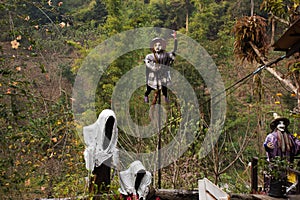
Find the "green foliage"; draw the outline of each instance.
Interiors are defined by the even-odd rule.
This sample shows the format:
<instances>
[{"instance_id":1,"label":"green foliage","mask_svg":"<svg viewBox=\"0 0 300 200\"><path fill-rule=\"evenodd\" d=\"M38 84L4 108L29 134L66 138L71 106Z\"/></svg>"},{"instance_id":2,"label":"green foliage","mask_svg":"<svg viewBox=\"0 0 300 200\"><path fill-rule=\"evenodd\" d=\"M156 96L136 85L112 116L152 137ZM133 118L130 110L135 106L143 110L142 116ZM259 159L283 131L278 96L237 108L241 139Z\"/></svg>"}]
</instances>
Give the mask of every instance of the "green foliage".
<instances>
[{"instance_id":1,"label":"green foliage","mask_svg":"<svg viewBox=\"0 0 300 200\"><path fill-rule=\"evenodd\" d=\"M79 139L74 131L74 124L72 121L72 114L66 99L63 99L55 104L47 104L47 114L44 116L33 117L39 113L31 113L30 118L22 121L22 128L15 125L7 127L5 133L1 134L1 151L2 149L1 159L10 158L9 162L2 163L0 170L3 175L1 179L2 186L0 194L6 196L6 198L21 198L21 194L25 199L40 196L54 196L58 197L74 195L75 196L82 194L84 190L83 172L84 166L82 163L82 157L78 153L82 151L83 147L80 143ZM36 106L41 103L38 99L34 104ZM67 184L66 186L57 188L62 183Z\"/></svg>"},{"instance_id":2,"label":"green foliage","mask_svg":"<svg viewBox=\"0 0 300 200\"><path fill-rule=\"evenodd\" d=\"M104 23L107 15L108 14L104 3L100 0L92 0L94 1L86 2L82 2L80 6L79 4L79 8L73 11L72 16L76 21L78 24L76 25L84 26L89 25L93 28L96 28Z\"/></svg>"},{"instance_id":3,"label":"green foliage","mask_svg":"<svg viewBox=\"0 0 300 200\"><path fill-rule=\"evenodd\" d=\"M269 161L265 161L267 160L263 158L259 159L259 167L268 175L277 180L286 180L286 178L288 168L293 164L291 163L285 159L279 156L276 157Z\"/></svg>"},{"instance_id":4,"label":"green foliage","mask_svg":"<svg viewBox=\"0 0 300 200\"><path fill-rule=\"evenodd\" d=\"M229 19L229 17L227 14L229 10L229 6L228 2L224 1L220 3L216 3L215 1L209 1L203 2L201 1L200 5L198 5L196 12L193 12L193 15L191 19L190 26L190 32L192 37L200 41L205 40L214 40L218 39L218 35L219 31L226 27L223 25L226 24Z\"/></svg>"},{"instance_id":5,"label":"green foliage","mask_svg":"<svg viewBox=\"0 0 300 200\"><path fill-rule=\"evenodd\" d=\"M150 23L154 26L163 27L175 30L178 30L186 26L186 19L193 10L193 7L190 1L174 0L176 1L151 1L150 4L150 9L152 17L152 23Z\"/></svg>"},{"instance_id":6,"label":"green foliage","mask_svg":"<svg viewBox=\"0 0 300 200\"><path fill-rule=\"evenodd\" d=\"M268 12L272 12L273 14L277 16L282 17L286 14L286 9L285 11L286 6L283 1L284 0L264 0L261 5L261 8Z\"/></svg>"}]
</instances>

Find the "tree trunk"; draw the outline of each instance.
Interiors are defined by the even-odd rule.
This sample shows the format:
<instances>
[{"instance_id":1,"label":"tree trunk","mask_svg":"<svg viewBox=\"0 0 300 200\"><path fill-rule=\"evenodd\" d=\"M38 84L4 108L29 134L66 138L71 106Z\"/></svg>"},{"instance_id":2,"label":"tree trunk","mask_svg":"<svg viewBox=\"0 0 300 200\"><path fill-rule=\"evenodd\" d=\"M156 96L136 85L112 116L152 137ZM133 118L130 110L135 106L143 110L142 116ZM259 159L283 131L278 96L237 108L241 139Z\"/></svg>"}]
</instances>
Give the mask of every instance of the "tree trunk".
<instances>
[{"instance_id":1,"label":"tree trunk","mask_svg":"<svg viewBox=\"0 0 300 200\"><path fill-rule=\"evenodd\" d=\"M189 6L189 0L186 0L186 33L188 33L189 29L189 8L188 10Z\"/></svg>"},{"instance_id":2,"label":"tree trunk","mask_svg":"<svg viewBox=\"0 0 300 200\"><path fill-rule=\"evenodd\" d=\"M251 16L255 15L254 14L254 0L251 0Z\"/></svg>"},{"instance_id":3,"label":"tree trunk","mask_svg":"<svg viewBox=\"0 0 300 200\"><path fill-rule=\"evenodd\" d=\"M270 43L271 45L274 44L275 30L275 20L272 14L271 21L271 38Z\"/></svg>"},{"instance_id":4,"label":"tree trunk","mask_svg":"<svg viewBox=\"0 0 300 200\"><path fill-rule=\"evenodd\" d=\"M98 167L95 167L93 173L93 175L95 176L91 177L91 182L89 187L89 191L91 194L100 195L98 194L108 193L109 191L110 180L111 172L111 168L109 167L112 161L112 158L110 158L107 160Z\"/></svg>"}]
</instances>

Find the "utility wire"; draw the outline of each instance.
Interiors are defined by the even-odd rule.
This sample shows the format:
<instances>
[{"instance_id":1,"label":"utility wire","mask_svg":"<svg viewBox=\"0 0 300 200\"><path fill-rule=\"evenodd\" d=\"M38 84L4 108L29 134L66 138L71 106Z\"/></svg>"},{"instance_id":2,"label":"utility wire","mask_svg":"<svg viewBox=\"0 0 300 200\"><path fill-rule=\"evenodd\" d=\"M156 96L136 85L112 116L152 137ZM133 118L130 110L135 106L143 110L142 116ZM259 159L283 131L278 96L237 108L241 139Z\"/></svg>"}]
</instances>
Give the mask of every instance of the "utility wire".
<instances>
[{"instance_id":1,"label":"utility wire","mask_svg":"<svg viewBox=\"0 0 300 200\"><path fill-rule=\"evenodd\" d=\"M233 84L225 89L225 90L217 94L206 101L199 105L203 105L207 103L213 99L221 95L234 87L248 79L261 71L267 67L268 67L286 58L286 55L284 55L266 64L262 65L259 67L254 71L250 73ZM236 87L233 91L237 89L239 87ZM220 100L216 102L217 103L219 103ZM224 95L227 96L227 95L228 94ZM230 93L232 93L231 91Z\"/></svg>"}]
</instances>

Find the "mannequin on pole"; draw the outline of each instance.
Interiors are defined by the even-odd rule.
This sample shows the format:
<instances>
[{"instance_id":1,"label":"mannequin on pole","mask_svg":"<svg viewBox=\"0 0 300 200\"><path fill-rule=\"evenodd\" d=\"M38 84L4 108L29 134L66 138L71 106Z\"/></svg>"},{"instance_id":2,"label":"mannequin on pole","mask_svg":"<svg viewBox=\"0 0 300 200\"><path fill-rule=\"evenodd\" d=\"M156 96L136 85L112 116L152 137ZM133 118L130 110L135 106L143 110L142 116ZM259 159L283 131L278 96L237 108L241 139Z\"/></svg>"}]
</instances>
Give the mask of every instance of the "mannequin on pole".
<instances>
[{"instance_id":1,"label":"mannequin on pole","mask_svg":"<svg viewBox=\"0 0 300 200\"><path fill-rule=\"evenodd\" d=\"M146 91L144 97L145 103L149 103L149 97L148 97L152 90L157 90L154 97L152 104L156 104L157 98L158 98L158 94L161 90L164 97L166 103L170 102L169 101L167 93L167 85L170 84L171 80L170 72L169 68L173 63L175 59L175 54L177 47L177 42L176 33L174 30L172 35L174 39L174 48L172 52L166 52L166 41L162 38L157 37L153 39L150 43L150 48L152 53L147 55L144 60L146 65Z\"/></svg>"}]
</instances>

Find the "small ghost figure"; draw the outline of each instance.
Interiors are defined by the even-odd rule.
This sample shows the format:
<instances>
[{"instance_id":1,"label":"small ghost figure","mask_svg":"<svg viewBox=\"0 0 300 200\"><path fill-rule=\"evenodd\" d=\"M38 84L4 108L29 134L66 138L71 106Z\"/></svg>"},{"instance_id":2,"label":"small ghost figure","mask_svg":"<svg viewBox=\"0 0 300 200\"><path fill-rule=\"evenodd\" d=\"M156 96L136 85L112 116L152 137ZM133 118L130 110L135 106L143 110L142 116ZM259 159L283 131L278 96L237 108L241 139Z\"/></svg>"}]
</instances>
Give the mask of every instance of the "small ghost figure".
<instances>
[{"instance_id":1,"label":"small ghost figure","mask_svg":"<svg viewBox=\"0 0 300 200\"><path fill-rule=\"evenodd\" d=\"M119 191L121 194L121 199L126 200L146 200L146 198L149 192L149 185L151 184L151 180L152 176L150 172L146 170L142 163L138 160L137 160L133 162L132 162L127 170L123 171L120 172L120 186Z\"/></svg>"}]
</instances>

